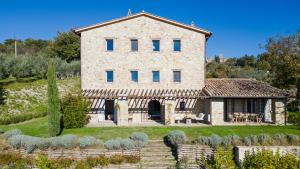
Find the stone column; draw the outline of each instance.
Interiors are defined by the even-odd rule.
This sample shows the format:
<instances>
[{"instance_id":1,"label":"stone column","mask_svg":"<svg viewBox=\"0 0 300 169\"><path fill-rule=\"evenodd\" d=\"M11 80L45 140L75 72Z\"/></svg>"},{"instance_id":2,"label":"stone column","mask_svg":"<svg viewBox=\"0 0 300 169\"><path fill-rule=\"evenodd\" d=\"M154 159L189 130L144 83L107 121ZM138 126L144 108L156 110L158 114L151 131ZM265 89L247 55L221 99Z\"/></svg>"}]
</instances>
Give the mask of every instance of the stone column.
<instances>
[{"instance_id":1,"label":"stone column","mask_svg":"<svg viewBox=\"0 0 300 169\"><path fill-rule=\"evenodd\" d=\"M128 125L128 101L126 100L121 99L117 99L115 102L115 121L117 124L118 125Z\"/></svg>"},{"instance_id":2,"label":"stone column","mask_svg":"<svg viewBox=\"0 0 300 169\"><path fill-rule=\"evenodd\" d=\"M272 122L272 100L271 99L267 99L267 100L264 110L264 122Z\"/></svg>"},{"instance_id":3,"label":"stone column","mask_svg":"<svg viewBox=\"0 0 300 169\"><path fill-rule=\"evenodd\" d=\"M211 99L211 124L214 125L220 125L225 124L224 119L224 99Z\"/></svg>"},{"instance_id":4,"label":"stone column","mask_svg":"<svg viewBox=\"0 0 300 169\"><path fill-rule=\"evenodd\" d=\"M164 114L165 118L164 116L164 123L167 125L174 125L175 123L175 111L176 101L174 100L165 100L165 104L164 108L165 106Z\"/></svg>"},{"instance_id":5,"label":"stone column","mask_svg":"<svg viewBox=\"0 0 300 169\"><path fill-rule=\"evenodd\" d=\"M284 125L285 121L285 105L284 100L274 100L275 104L274 103L275 109L275 124L280 125Z\"/></svg>"}]
</instances>

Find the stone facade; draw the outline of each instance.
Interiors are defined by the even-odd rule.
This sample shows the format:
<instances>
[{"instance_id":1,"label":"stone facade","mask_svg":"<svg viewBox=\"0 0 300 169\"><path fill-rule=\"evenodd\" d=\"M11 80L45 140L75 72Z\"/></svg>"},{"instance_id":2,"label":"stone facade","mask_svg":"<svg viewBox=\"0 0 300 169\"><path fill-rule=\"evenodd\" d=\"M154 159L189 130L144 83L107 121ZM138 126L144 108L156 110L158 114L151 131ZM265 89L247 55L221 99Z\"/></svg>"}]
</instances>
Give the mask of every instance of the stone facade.
<instances>
[{"instance_id":1,"label":"stone facade","mask_svg":"<svg viewBox=\"0 0 300 169\"><path fill-rule=\"evenodd\" d=\"M183 91L188 90L194 90L207 91L209 97L195 98L183 95L183 97L163 98L154 97L145 99L137 98L127 98L119 97L107 99L114 100L114 104L113 121L118 125L127 125L130 123L143 123L149 116L149 103L155 99L160 104L159 108L161 122L165 124L174 125L176 121L185 121L190 123L191 119L208 123L214 125L220 125L227 124L225 114L225 97L212 98L210 94L218 94L222 95L225 91L229 95L232 90L227 85L224 89L225 83L230 84L238 89L245 90L247 94L255 94L255 96L265 96L263 91L278 91L270 86L262 83L258 83L251 80L242 80L247 84L252 84L246 88L239 88L236 84L240 84L241 80L229 80L223 79L224 83L217 80L205 80L205 48L207 39L210 37L211 33L202 29L172 21L147 13L142 12L138 14L75 30L81 37L81 88L84 90L98 90L102 89L107 90L120 90L124 89L145 90L159 90L174 89ZM96 123L110 119L105 116L106 108L106 98L98 98L93 100L93 108L97 115L92 115L92 122ZM278 124L282 124L284 120L282 116L282 102L277 100L272 107L276 115L272 118ZM234 105L234 110L241 113L244 109L244 105L243 98L241 98L241 103ZM153 51L153 47L152 40L160 40L160 51ZM180 82L174 82L173 71L181 71L181 78ZM131 40L134 39L138 41L138 51L131 51ZM113 51L107 51L106 39L113 39ZM181 51L174 51L173 40L180 40ZM159 71L159 82L153 82L152 75L152 71ZM113 82L107 82L106 71L113 71ZM131 80L131 71L138 71L138 81L136 82ZM268 108L268 116L265 120L271 120L271 114ZM243 94L244 91L234 90L239 92L234 95ZM267 92L267 97L271 97L274 95ZM208 90L207 86L212 86L212 90ZM216 81L221 85L215 86ZM184 108L181 107L183 102ZM222 91L216 91L222 89Z\"/></svg>"},{"instance_id":2,"label":"stone facade","mask_svg":"<svg viewBox=\"0 0 300 169\"><path fill-rule=\"evenodd\" d=\"M118 89L123 88L146 89L165 89L169 88L196 89L202 89L204 86L204 73L205 47L206 39L204 34L199 33L153 19L145 16L139 17L106 26L85 31L81 33L81 85L82 89L90 89L113 88ZM114 82L110 83L106 83L106 70L114 70ZM114 39L114 50L110 52L106 50L106 38ZM181 39L181 52L173 52L173 40ZM130 70L137 70L139 75L138 83L130 81ZM173 70L181 70L181 83L173 82ZM160 51L156 52L152 51L152 40L156 39L160 40ZM132 52L131 50L131 39L138 39L138 52ZM160 71L160 82L152 82L152 71Z\"/></svg>"}]
</instances>

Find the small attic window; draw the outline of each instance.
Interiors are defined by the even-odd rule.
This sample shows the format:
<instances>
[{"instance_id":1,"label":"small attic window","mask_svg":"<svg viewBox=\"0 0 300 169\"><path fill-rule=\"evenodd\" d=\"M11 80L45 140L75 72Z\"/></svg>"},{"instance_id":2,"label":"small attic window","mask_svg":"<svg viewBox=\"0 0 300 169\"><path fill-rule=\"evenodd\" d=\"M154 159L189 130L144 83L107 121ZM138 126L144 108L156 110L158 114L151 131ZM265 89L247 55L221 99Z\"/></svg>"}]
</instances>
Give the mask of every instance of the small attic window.
<instances>
[{"instance_id":1,"label":"small attic window","mask_svg":"<svg viewBox=\"0 0 300 169\"><path fill-rule=\"evenodd\" d=\"M113 51L114 49L113 39L106 39L106 51Z\"/></svg>"}]
</instances>

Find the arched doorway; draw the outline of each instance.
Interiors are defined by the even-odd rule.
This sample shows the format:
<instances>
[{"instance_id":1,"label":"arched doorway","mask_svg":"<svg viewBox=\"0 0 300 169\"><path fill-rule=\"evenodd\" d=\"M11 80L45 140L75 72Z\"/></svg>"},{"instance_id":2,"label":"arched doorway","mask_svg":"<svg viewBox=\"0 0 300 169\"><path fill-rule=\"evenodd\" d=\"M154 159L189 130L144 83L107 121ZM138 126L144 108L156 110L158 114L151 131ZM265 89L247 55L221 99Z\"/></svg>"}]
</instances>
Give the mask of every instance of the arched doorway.
<instances>
[{"instance_id":1,"label":"arched doorway","mask_svg":"<svg viewBox=\"0 0 300 169\"><path fill-rule=\"evenodd\" d=\"M148 115L151 120L160 120L161 118L161 111L160 113L161 106L159 101L155 100L151 100L148 104Z\"/></svg>"}]
</instances>

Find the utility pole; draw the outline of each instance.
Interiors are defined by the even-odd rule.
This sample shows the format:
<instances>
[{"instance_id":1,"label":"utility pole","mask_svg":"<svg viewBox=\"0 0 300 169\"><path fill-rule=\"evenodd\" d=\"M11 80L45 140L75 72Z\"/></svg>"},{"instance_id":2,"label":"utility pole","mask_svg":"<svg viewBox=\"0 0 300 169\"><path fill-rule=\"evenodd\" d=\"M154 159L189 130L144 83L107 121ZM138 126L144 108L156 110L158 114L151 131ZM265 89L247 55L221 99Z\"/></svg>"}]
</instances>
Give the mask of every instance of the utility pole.
<instances>
[{"instance_id":1,"label":"utility pole","mask_svg":"<svg viewBox=\"0 0 300 169\"><path fill-rule=\"evenodd\" d=\"M17 57L17 40L15 38L15 44L14 42L15 48L15 57Z\"/></svg>"}]
</instances>

